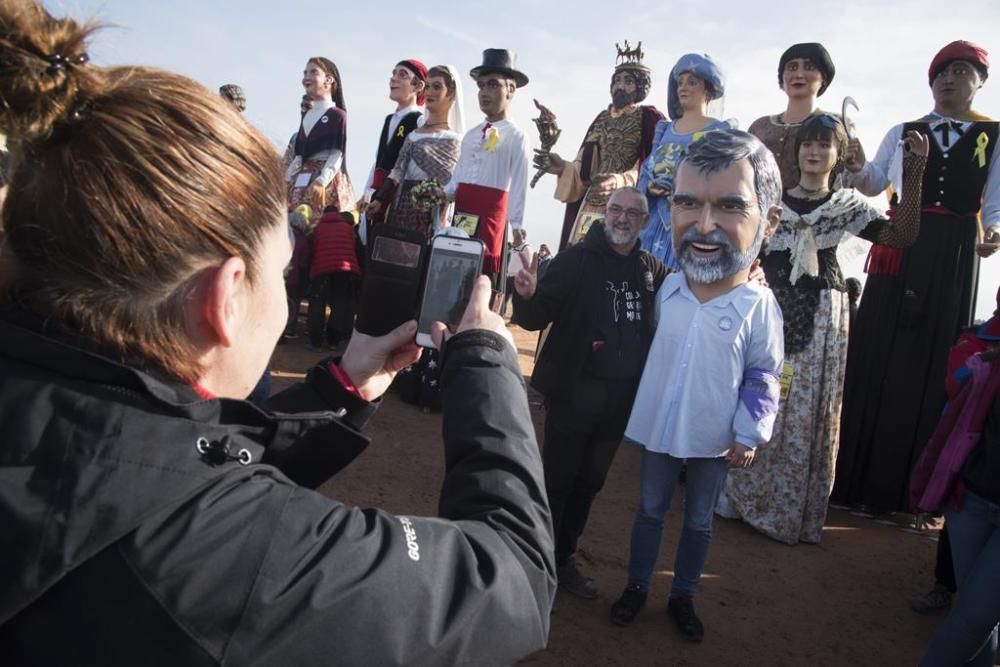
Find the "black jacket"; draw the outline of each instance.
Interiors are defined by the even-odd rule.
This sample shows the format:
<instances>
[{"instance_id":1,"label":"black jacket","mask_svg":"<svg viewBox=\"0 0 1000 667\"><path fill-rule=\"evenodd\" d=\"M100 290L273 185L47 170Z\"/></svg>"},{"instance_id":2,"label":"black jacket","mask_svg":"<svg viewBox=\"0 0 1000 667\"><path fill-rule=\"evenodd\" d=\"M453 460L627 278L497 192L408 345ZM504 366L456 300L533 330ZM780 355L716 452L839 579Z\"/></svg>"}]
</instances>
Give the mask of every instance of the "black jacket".
<instances>
[{"instance_id":1,"label":"black jacket","mask_svg":"<svg viewBox=\"0 0 1000 667\"><path fill-rule=\"evenodd\" d=\"M240 400L201 400L192 391L0 319L0 524L4 531L0 560L0 665L102 665L507 664L545 645L555 587L552 534L537 447L514 351L494 334L472 331L452 338L443 361L445 476L437 519L395 516L376 509L351 508L298 485L266 461L289 462L307 479L310 466L325 465L327 451L343 462L365 445L356 428L371 409L321 371L277 399L306 407L325 404L327 409L297 414L267 414Z\"/></svg>"},{"instance_id":2,"label":"black jacket","mask_svg":"<svg viewBox=\"0 0 1000 667\"><path fill-rule=\"evenodd\" d=\"M594 354L594 336L602 318L599 313L609 277L625 275L633 289L639 291L642 308L641 356L644 361L655 332L654 310L655 295L668 272L661 262L640 247L639 242L627 257L619 256L606 241L603 223L595 223L581 242L562 251L554 257L531 299L526 301L515 291L513 297L513 322L528 330L541 330L551 323L551 329L534 368L531 385L549 399L568 400L581 375L589 365ZM633 379L637 388L642 366L641 362ZM616 353L620 350L601 350L605 353Z\"/></svg>"}]
</instances>

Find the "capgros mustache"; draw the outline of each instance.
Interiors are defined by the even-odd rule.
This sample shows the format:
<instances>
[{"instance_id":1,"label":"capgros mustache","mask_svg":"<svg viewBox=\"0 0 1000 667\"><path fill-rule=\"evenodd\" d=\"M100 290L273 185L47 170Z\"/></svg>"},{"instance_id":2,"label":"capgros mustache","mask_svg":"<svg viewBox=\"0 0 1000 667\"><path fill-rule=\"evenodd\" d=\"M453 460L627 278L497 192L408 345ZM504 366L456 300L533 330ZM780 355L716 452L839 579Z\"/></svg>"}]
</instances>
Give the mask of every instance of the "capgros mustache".
<instances>
[{"instance_id":1,"label":"capgros mustache","mask_svg":"<svg viewBox=\"0 0 1000 667\"><path fill-rule=\"evenodd\" d=\"M682 238L682 244L698 243L719 245L729 250L734 250L732 244L723 232L717 229L707 234L702 234L692 227L685 232Z\"/></svg>"}]
</instances>

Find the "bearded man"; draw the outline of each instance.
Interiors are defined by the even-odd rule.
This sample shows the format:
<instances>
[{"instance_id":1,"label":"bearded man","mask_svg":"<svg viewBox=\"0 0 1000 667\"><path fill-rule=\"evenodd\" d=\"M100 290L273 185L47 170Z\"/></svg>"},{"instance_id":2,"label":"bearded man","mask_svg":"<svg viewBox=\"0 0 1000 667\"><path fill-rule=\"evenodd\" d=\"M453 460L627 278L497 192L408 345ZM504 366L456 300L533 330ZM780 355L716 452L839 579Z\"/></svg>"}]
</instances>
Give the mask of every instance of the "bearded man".
<instances>
[{"instance_id":1,"label":"bearded man","mask_svg":"<svg viewBox=\"0 0 1000 667\"><path fill-rule=\"evenodd\" d=\"M541 350L530 383L545 396L546 415L543 456L546 485L556 538L557 573L561 589L590 600L598 597L595 584L578 570L573 556L587 521L593 500L602 487L623 435L654 330L653 305L655 294L667 274L663 264L639 246L638 235L649 219L646 197L632 186L616 190L609 198L603 220L592 225L582 242L554 256L542 280L537 279L538 256L515 277L512 321L527 330L540 330L551 324L548 342Z\"/></svg>"},{"instance_id":2,"label":"bearded man","mask_svg":"<svg viewBox=\"0 0 1000 667\"><path fill-rule=\"evenodd\" d=\"M651 70L642 63L641 41L633 50L626 41L624 49L619 47L617 62L610 85L611 104L597 115L589 127L576 157L571 163L555 153L536 152L534 166L558 176L554 198L567 204L560 241L560 250L583 239L592 224L603 218L610 195L617 189L636 185L639 167L650 153L657 121L664 120L664 114L653 106L639 104L647 97L651 83ZM536 102L543 118L554 119L552 112Z\"/></svg>"}]
</instances>

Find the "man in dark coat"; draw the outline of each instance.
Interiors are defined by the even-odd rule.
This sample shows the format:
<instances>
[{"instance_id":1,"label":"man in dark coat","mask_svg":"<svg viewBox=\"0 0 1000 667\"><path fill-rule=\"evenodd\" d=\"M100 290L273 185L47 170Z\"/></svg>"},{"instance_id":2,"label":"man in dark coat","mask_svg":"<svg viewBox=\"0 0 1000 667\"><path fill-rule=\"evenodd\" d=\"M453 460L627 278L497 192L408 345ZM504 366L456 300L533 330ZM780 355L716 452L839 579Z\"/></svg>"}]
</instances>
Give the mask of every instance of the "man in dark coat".
<instances>
[{"instance_id":1,"label":"man in dark coat","mask_svg":"<svg viewBox=\"0 0 1000 667\"><path fill-rule=\"evenodd\" d=\"M537 280L537 256L529 270L521 271L515 281L513 321L527 330L539 330L552 323L550 334L541 352L532 377L532 385L545 396L546 416L543 458L546 484L556 539L556 562L560 587L589 600L598 597L594 583L578 571L573 554L584 529L593 500L602 487L622 437L654 330L654 297L667 272L663 264L639 247L638 235L649 219L646 198L633 187L618 189L608 200L605 221L593 225L582 242L555 255L542 281Z\"/></svg>"}]
</instances>

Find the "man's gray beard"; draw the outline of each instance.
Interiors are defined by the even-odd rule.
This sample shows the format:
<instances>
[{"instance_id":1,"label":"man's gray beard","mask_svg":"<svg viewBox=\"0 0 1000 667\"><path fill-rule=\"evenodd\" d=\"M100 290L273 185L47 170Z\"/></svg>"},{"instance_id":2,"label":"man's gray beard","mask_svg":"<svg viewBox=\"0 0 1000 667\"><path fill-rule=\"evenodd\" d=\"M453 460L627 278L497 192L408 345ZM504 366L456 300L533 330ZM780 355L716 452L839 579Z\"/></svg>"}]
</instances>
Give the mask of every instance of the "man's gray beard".
<instances>
[{"instance_id":1,"label":"man's gray beard","mask_svg":"<svg viewBox=\"0 0 1000 667\"><path fill-rule=\"evenodd\" d=\"M612 94L612 106L616 109L621 109L636 102L638 93L629 93L625 91L614 91Z\"/></svg>"},{"instance_id":2,"label":"man's gray beard","mask_svg":"<svg viewBox=\"0 0 1000 667\"><path fill-rule=\"evenodd\" d=\"M635 242L639 235L639 232L619 232L605 222L605 232L606 238L610 244L620 246L631 245Z\"/></svg>"},{"instance_id":3,"label":"man's gray beard","mask_svg":"<svg viewBox=\"0 0 1000 667\"><path fill-rule=\"evenodd\" d=\"M759 223L758 232L751 246L745 251L737 251L722 231L716 230L704 236L695 232L694 228L689 229L681 241L680 248L676 250L676 259L687 278L698 284L712 284L748 268L757 257L763 244L766 221L762 219ZM695 258L691 252L691 242L720 245L719 256L711 258Z\"/></svg>"}]
</instances>

